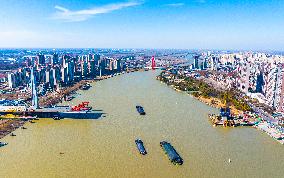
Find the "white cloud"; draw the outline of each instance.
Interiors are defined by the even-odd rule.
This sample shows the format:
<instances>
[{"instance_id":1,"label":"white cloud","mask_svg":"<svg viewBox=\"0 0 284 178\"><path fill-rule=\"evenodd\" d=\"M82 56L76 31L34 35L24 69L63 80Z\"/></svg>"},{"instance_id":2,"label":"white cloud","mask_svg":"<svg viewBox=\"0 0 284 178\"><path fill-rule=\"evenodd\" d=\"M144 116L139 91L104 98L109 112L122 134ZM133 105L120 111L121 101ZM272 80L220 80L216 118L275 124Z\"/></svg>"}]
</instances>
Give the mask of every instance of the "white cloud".
<instances>
[{"instance_id":1,"label":"white cloud","mask_svg":"<svg viewBox=\"0 0 284 178\"><path fill-rule=\"evenodd\" d=\"M56 10L57 8L57 12L52 15L52 18L55 19L63 20L69 22L84 21L94 16L94 15L101 14L109 13L113 11L118 10L129 7L137 6L142 4L144 2L140 1L127 1L129 2L125 2L109 4L103 6L91 8L89 9L84 9L76 11L73 11L61 6L56 5L55 8Z\"/></svg>"},{"instance_id":2,"label":"white cloud","mask_svg":"<svg viewBox=\"0 0 284 178\"><path fill-rule=\"evenodd\" d=\"M183 3L172 3L170 4L166 4L166 6L175 7L180 7L186 5Z\"/></svg>"}]
</instances>

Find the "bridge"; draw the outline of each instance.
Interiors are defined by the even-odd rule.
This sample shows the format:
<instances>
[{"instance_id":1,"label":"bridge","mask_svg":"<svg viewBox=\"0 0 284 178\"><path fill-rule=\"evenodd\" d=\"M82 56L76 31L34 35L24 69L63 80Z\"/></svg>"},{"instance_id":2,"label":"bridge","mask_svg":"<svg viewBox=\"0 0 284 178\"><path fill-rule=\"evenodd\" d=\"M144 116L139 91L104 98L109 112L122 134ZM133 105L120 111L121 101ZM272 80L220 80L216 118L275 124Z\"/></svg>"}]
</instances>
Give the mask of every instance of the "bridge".
<instances>
[{"instance_id":1,"label":"bridge","mask_svg":"<svg viewBox=\"0 0 284 178\"><path fill-rule=\"evenodd\" d=\"M144 69L150 69L154 70L156 69L160 69L163 67L157 67L156 65L155 58L156 57L152 56L151 61L151 66L144 67Z\"/></svg>"}]
</instances>

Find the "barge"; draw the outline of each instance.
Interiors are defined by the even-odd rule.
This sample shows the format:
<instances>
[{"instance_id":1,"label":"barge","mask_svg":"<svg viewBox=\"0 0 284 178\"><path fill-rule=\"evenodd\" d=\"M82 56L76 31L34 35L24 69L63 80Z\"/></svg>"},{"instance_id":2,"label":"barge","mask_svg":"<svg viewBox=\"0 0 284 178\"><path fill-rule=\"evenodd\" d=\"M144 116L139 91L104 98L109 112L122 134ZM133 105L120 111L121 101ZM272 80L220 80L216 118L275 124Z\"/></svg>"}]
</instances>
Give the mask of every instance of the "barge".
<instances>
[{"instance_id":1,"label":"barge","mask_svg":"<svg viewBox=\"0 0 284 178\"><path fill-rule=\"evenodd\" d=\"M135 141L138 151L139 149L140 154L145 155L147 154L147 152L145 148L142 140L138 139L135 140Z\"/></svg>"},{"instance_id":2,"label":"barge","mask_svg":"<svg viewBox=\"0 0 284 178\"><path fill-rule=\"evenodd\" d=\"M181 165L183 164L183 160L171 144L165 141L161 141L163 142L160 142L160 145L167 155L169 159L172 163L176 165L176 164Z\"/></svg>"},{"instance_id":3,"label":"barge","mask_svg":"<svg viewBox=\"0 0 284 178\"><path fill-rule=\"evenodd\" d=\"M146 114L142 106L136 106L136 108L137 112L141 115L145 115Z\"/></svg>"}]
</instances>

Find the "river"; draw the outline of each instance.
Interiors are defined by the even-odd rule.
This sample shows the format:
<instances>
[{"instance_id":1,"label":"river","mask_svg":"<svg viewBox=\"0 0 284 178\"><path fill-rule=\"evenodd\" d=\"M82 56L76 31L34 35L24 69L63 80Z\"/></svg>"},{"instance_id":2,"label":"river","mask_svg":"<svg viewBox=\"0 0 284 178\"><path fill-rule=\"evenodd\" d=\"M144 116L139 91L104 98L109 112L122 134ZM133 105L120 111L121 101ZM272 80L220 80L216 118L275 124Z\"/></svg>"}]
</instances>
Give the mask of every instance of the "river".
<instances>
[{"instance_id":1,"label":"river","mask_svg":"<svg viewBox=\"0 0 284 178\"><path fill-rule=\"evenodd\" d=\"M218 110L210 107L181 92L177 92L156 80L155 77L160 71L148 71L131 73L118 76L105 80L93 83L93 87L86 91L80 91L80 95L71 102L72 105L85 101L90 101L90 105L97 109L102 109L105 114L102 118L95 120L80 120L66 119L58 121L50 119L42 119L33 124L28 122L25 126L29 129L19 129L15 131L16 137L7 136L0 140L10 143L8 145L0 148L0 177L96 177L100 178L111 177L137 178L142 177L153 178L204 177L281 177L284 173L284 164L283 160L284 150L282 145L272 139L267 135L253 128L232 128L212 127L207 118L207 113L218 113ZM180 166L172 165L160 147L159 142L164 140L171 142L184 160L184 164ZM148 152L146 156L139 155L134 142L135 138L141 138ZM143 105L146 112L145 116L139 116L135 108L137 104ZM230 157L231 163L227 162Z\"/></svg>"}]
</instances>

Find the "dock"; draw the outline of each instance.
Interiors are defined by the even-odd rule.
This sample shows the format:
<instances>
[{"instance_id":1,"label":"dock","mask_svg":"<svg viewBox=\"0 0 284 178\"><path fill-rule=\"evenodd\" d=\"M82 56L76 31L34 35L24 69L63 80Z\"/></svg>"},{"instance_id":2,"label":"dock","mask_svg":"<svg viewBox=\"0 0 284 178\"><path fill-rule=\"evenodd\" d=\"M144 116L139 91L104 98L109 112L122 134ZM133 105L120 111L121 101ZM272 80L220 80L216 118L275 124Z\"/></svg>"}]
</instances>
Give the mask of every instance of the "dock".
<instances>
[{"instance_id":1,"label":"dock","mask_svg":"<svg viewBox=\"0 0 284 178\"><path fill-rule=\"evenodd\" d=\"M208 118L211 122L213 126L220 126L218 125L225 127L229 127L246 126L253 126L258 123L258 120L256 119L249 119L236 117L230 116L223 117L219 115L212 114L208 114Z\"/></svg>"}]
</instances>

